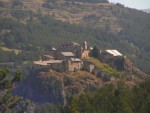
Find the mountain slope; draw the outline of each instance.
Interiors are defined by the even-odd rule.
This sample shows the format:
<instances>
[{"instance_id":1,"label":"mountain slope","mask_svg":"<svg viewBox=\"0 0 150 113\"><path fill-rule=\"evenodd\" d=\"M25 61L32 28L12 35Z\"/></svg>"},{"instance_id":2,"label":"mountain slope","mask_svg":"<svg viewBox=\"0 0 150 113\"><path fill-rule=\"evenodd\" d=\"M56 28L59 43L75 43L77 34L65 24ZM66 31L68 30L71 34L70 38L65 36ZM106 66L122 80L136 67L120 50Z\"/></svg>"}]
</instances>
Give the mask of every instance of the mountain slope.
<instances>
[{"instance_id":1,"label":"mountain slope","mask_svg":"<svg viewBox=\"0 0 150 113\"><path fill-rule=\"evenodd\" d=\"M150 9L145 9L142 11L149 13L150 13Z\"/></svg>"},{"instance_id":2,"label":"mountain slope","mask_svg":"<svg viewBox=\"0 0 150 113\"><path fill-rule=\"evenodd\" d=\"M119 83L117 82L123 81L130 88L137 85L149 77L147 75L135 67L133 66L131 70L133 70L130 72L126 70L118 71L120 70L115 69L115 67L111 67L107 64L101 62L97 59L91 58L87 58L89 59L84 59L84 62L91 62L96 66L96 70L92 74L84 70L80 70L72 72L63 72L61 73L47 69L48 68L42 67L38 68L33 66L32 71L30 71L29 75L22 83L17 86L14 92L18 95L22 96L26 99L29 99L34 102L40 103L48 103L66 105L67 100L70 96L71 95L79 95L83 93L91 91L95 91L99 88L106 85L110 84L110 83L115 85ZM127 66L131 63L127 58L126 61L119 65L124 65L125 68L131 68L130 66Z\"/></svg>"},{"instance_id":3,"label":"mountain slope","mask_svg":"<svg viewBox=\"0 0 150 113\"><path fill-rule=\"evenodd\" d=\"M149 47L150 39L150 34L149 30L150 26L149 19L150 21L150 15L134 9L124 8L121 4L100 3L66 2L68 1L59 0L51 2L42 0L38 0L30 1L26 0L22 1L13 0L13 2L7 1L1 1L1 6L0 31L1 31L0 36L1 46L5 46L9 48L22 50L32 54L36 51L43 52L49 50L50 46L57 46L64 41L68 40L79 41L86 41L90 43L90 45L97 45L101 49L108 49L113 48L117 49L128 56L133 60L136 65L146 72L150 73L149 69L150 61L149 54L150 56L150 45ZM27 60L31 58L26 58Z\"/></svg>"}]
</instances>

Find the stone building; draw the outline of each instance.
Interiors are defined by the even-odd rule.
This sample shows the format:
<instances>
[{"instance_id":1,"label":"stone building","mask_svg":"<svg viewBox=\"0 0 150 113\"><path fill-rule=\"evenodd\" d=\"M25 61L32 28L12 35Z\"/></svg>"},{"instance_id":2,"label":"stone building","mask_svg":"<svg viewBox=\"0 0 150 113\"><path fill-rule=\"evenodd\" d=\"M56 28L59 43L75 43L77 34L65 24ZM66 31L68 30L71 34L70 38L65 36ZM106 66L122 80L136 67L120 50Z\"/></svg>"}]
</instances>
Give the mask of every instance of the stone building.
<instances>
[{"instance_id":1,"label":"stone building","mask_svg":"<svg viewBox=\"0 0 150 113\"><path fill-rule=\"evenodd\" d=\"M105 57L106 59L109 58L107 59L114 57L122 56L122 55L119 51L115 50L105 50L101 52L101 55Z\"/></svg>"},{"instance_id":2,"label":"stone building","mask_svg":"<svg viewBox=\"0 0 150 113\"><path fill-rule=\"evenodd\" d=\"M53 60L54 60L54 57L50 55L42 55L42 61Z\"/></svg>"},{"instance_id":3,"label":"stone building","mask_svg":"<svg viewBox=\"0 0 150 113\"><path fill-rule=\"evenodd\" d=\"M34 68L37 68L35 69L40 68L46 68L50 70L51 69L62 72L63 71L65 71L63 64L63 61L61 60L49 60L45 61L39 60L41 61L34 61Z\"/></svg>"},{"instance_id":4,"label":"stone building","mask_svg":"<svg viewBox=\"0 0 150 113\"><path fill-rule=\"evenodd\" d=\"M75 42L69 41L70 42L66 42L61 45L58 49L55 49L53 46L51 49L49 53L50 54L43 55L41 60L39 61L35 61L34 63L35 65L40 67L41 66L45 66L49 67L53 70L60 71L60 72L67 71L74 71L79 70L83 68L83 63L81 59L87 57L89 57L90 48L89 47L87 43L88 42L84 42L81 44L79 44Z\"/></svg>"},{"instance_id":5,"label":"stone building","mask_svg":"<svg viewBox=\"0 0 150 113\"><path fill-rule=\"evenodd\" d=\"M89 62L86 62L85 60L84 65L84 70L88 72L92 73L95 68L95 65L93 63Z\"/></svg>"},{"instance_id":6,"label":"stone building","mask_svg":"<svg viewBox=\"0 0 150 113\"><path fill-rule=\"evenodd\" d=\"M49 65L51 65L51 69L54 70L59 71L57 72L61 72L66 71L66 69L65 65L62 60L57 60L57 61L56 63L56 59L55 61L50 63Z\"/></svg>"},{"instance_id":7,"label":"stone building","mask_svg":"<svg viewBox=\"0 0 150 113\"><path fill-rule=\"evenodd\" d=\"M104 81L111 81L115 80L115 77L112 76L106 73L99 68L94 64L88 61L84 61L84 63L82 64L84 64L83 68L84 70L93 74L100 78Z\"/></svg>"},{"instance_id":8,"label":"stone building","mask_svg":"<svg viewBox=\"0 0 150 113\"><path fill-rule=\"evenodd\" d=\"M70 52L66 52L62 51L64 52L57 52L55 55L55 59L61 59L61 60L65 59L69 59L73 57L75 57L74 53Z\"/></svg>"},{"instance_id":9,"label":"stone building","mask_svg":"<svg viewBox=\"0 0 150 113\"><path fill-rule=\"evenodd\" d=\"M66 60L65 62L66 66L66 70L71 71L81 70L83 67L83 62L78 58L71 58L70 60Z\"/></svg>"},{"instance_id":10,"label":"stone building","mask_svg":"<svg viewBox=\"0 0 150 113\"><path fill-rule=\"evenodd\" d=\"M72 52L75 56L76 58L80 58L81 59L85 57L89 57L89 53L90 49L87 43L88 42L83 42L81 45L77 43L70 41L68 42L67 42L63 44L59 47L57 51L60 52L65 52L63 51L68 52Z\"/></svg>"},{"instance_id":11,"label":"stone building","mask_svg":"<svg viewBox=\"0 0 150 113\"><path fill-rule=\"evenodd\" d=\"M47 68L61 72L66 71L74 71L79 70L83 68L83 62L78 58L72 58L68 59L60 60L55 60L41 61L34 61L34 68Z\"/></svg>"},{"instance_id":12,"label":"stone building","mask_svg":"<svg viewBox=\"0 0 150 113\"><path fill-rule=\"evenodd\" d=\"M107 63L111 65L111 63L114 63L112 62L119 58L122 58L123 56L119 51L115 50L105 50L100 52L100 57L101 61Z\"/></svg>"},{"instance_id":13,"label":"stone building","mask_svg":"<svg viewBox=\"0 0 150 113\"><path fill-rule=\"evenodd\" d=\"M40 60L38 61L34 61L34 66L31 68L36 69L43 69L41 70L45 69L43 70L48 71L52 68L50 67L52 66L48 65L48 61L44 61Z\"/></svg>"},{"instance_id":14,"label":"stone building","mask_svg":"<svg viewBox=\"0 0 150 113\"><path fill-rule=\"evenodd\" d=\"M87 42L83 42L81 46L79 47L78 51L77 56L82 59L82 58L89 57L90 48L88 48Z\"/></svg>"},{"instance_id":15,"label":"stone building","mask_svg":"<svg viewBox=\"0 0 150 113\"><path fill-rule=\"evenodd\" d=\"M50 51L46 54L53 56L55 60L55 54L57 53L57 49L53 47L51 47Z\"/></svg>"}]
</instances>

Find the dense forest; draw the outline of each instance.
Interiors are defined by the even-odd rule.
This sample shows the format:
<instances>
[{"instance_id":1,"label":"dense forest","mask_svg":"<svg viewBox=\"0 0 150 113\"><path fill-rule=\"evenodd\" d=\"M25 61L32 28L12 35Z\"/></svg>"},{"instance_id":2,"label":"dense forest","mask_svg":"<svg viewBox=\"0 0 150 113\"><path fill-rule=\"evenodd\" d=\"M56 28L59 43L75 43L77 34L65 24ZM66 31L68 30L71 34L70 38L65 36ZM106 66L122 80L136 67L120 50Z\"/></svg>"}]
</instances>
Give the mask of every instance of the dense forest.
<instances>
[{"instance_id":1,"label":"dense forest","mask_svg":"<svg viewBox=\"0 0 150 113\"><path fill-rule=\"evenodd\" d=\"M88 92L79 96L76 96L70 97L70 100L66 109L64 113L105 113L149 113L150 111L149 107L150 103L150 95L149 97L150 90L149 85L150 87L150 81L148 80L138 86L133 88L134 89L130 89L122 82L120 82L116 85L118 86L108 85L94 92Z\"/></svg>"}]
</instances>

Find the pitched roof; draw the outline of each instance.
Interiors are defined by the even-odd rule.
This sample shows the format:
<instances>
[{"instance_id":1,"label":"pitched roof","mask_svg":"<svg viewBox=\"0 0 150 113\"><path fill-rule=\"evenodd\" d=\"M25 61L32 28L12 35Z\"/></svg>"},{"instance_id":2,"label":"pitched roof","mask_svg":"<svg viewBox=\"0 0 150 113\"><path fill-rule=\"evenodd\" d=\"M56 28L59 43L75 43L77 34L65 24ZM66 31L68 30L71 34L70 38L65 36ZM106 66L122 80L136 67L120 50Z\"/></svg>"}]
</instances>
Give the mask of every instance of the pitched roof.
<instances>
[{"instance_id":1,"label":"pitched roof","mask_svg":"<svg viewBox=\"0 0 150 113\"><path fill-rule=\"evenodd\" d=\"M71 52L61 52L62 55L67 56L76 56Z\"/></svg>"},{"instance_id":2,"label":"pitched roof","mask_svg":"<svg viewBox=\"0 0 150 113\"><path fill-rule=\"evenodd\" d=\"M48 64L53 64L57 63L58 64L62 63L62 60L49 60L45 62Z\"/></svg>"},{"instance_id":3,"label":"pitched roof","mask_svg":"<svg viewBox=\"0 0 150 113\"><path fill-rule=\"evenodd\" d=\"M51 64L56 64L54 63L58 64L62 63L62 60L51 60L43 61L39 60L41 61L34 61L34 64L41 65L46 65L44 66Z\"/></svg>"},{"instance_id":4,"label":"pitched roof","mask_svg":"<svg viewBox=\"0 0 150 113\"><path fill-rule=\"evenodd\" d=\"M38 61L34 61L34 64L46 66L48 64L46 62Z\"/></svg>"},{"instance_id":5,"label":"pitched roof","mask_svg":"<svg viewBox=\"0 0 150 113\"><path fill-rule=\"evenodd\" d=\"M77 58L71 58L71 61L81 62L81 59Z\"/></svg>"},{"instance_id":6,"label":"pitched roof","mask_svg":"<svg viewBox=\"0 0 150 113\"><path fill-rule=\"evenodd\" d=\"M122 56L122 55L119 51L115 50L107 50L105 51L113 55L114 56Z\"/></svg>"},{"instance_id":7,"label":"pitched roof","mask_svg":"<svg viewBox=\"0 0 150 113\"><path fill-rule=\"evenodd\" d=\"M49 55L42 55L48 58L55 58L53 56Z\"/></svg>"},{"instance_id":8,"label":"pitched roof","mask_svg":"<svg viewBox=\"0 0 150 113\"><path fill-rule=\"evenodd\" d=\"M52 46L51 50L54 51L57 49L53 47Z\"/></svg>"}]
</instances>

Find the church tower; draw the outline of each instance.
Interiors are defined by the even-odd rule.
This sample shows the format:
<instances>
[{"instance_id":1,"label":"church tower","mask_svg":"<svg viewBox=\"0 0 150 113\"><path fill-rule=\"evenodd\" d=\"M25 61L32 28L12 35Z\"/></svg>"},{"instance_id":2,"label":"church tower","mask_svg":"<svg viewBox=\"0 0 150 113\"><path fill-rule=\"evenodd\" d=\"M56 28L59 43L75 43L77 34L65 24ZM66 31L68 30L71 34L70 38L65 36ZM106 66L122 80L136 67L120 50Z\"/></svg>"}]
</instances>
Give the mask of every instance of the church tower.
<instances>
[{"instance_id":1,"label":"church tower","mask_svg":"<svg viewBox=\"0 0 150 113\"><path fill-rule=\"evenodd\" d=\"M87 42L84 41L82 45L83 49L86 50L88 49Z\"/></svg>"}]
</instances>

